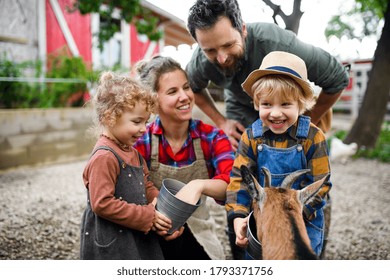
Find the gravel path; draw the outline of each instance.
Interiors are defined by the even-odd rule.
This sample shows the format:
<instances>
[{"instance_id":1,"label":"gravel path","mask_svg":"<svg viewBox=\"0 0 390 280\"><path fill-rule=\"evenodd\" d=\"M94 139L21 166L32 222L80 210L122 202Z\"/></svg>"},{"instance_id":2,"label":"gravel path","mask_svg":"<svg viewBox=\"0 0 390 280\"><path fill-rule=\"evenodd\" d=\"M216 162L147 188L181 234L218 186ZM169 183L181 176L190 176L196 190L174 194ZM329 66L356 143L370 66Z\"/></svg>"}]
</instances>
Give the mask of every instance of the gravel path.
<instances>
[{"instance_id":1,"label":"gravel path","mask_svg":"<svg viewBox=\"0 0 390 280\"><path fill-rule=\"evenodd\" d=\"M0 259L38 259L78 259L80 218L84 208L85 190L80 177L86 161L77 162L32 168L23 168L0 173ZM350 160L346 164L332 163L333 174L332 176L333 188L331 192L333 201L332 220L330 231L330 239L327 249L326 259L344 260L369 259L374 260L383 259L390 260L390 165L371 160L360 159ZM216 211L217 218L221 234L223 234L224 211ZM227 247L226 253L231 253Z\"/></svg>"}]
</instances>

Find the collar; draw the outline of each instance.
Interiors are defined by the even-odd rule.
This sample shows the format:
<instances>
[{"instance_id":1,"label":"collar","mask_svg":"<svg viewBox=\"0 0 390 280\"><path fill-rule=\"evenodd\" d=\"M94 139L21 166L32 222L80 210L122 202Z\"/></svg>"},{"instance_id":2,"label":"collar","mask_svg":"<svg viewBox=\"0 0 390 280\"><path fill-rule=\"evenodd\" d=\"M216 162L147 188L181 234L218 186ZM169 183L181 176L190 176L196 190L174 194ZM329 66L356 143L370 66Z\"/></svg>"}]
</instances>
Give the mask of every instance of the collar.
<instances>
[{"instance_id":1,"label":"collar","mask_svg":"<svg viewBox=\"0 0 390 280\"><path fill-rule=\"evenodd\" d=\"M298 119L293 125L289 127L285 133L281 134L282 135L288 136L293 139L296 140L298 140L296 136L298 123L299 117ZM276 134L274 134L268 126L263 125L263 135L274 136L278 135Z\"/></svg>"},{"instance_id":2,"label":"collar","mask_svg":"<svg viewBox=\"0 0 390 280\"><path fill-rule=\"evenodd\" d=\"M191 138L199 138L200 136L200 132L198 128L199 120L191 119L189 122L189 134ZM164 131L164 129L161 122L161 120L158 115L154 122L154 124L151 130L151 133L157 135L163 135Z\"/></svg>"}]
</instances>

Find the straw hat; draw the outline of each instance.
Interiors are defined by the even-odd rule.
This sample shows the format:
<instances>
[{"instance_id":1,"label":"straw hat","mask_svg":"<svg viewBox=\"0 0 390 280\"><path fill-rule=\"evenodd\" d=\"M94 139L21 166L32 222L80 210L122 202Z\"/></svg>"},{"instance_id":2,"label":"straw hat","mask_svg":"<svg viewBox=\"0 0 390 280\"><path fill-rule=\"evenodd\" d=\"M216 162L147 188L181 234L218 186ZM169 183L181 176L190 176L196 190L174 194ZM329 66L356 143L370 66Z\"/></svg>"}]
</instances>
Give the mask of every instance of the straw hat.
<instances>
[{"instance_id":1,"label":"straw hat","mask_svg":"<svg viewBox=\"0 0 390 280\"><path fill-rule=\"evenodd\" d=\"M265 56L259 69L251 72L247 78L242 84L243 89L253 98L252 85L260 78L267 75L285 75L290 77L296 81L303 89L303 95L307 98L313 96L313 91L307 79L307 71L305 63L302 59L295 55L290 53L279 51L274 51Z\"/></svg>"}]
</instances>

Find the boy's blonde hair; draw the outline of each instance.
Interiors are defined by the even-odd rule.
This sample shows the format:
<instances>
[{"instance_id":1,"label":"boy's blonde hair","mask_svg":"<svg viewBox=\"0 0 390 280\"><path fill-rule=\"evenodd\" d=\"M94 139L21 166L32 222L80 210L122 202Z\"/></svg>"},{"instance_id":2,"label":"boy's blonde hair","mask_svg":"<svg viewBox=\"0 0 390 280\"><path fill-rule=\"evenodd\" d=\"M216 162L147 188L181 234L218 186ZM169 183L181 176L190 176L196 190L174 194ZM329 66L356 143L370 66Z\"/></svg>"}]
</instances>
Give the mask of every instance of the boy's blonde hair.
<instances>
[{"instance_id":1,"label":"boy's blonde hair","mask_svg":"<svg viewBox=\"0 0 390 280\"><path fill-rule=\"evenodd\" d=\"M97 88L92 100L92 104L95 111L95 116L94 121L96 126L100 127L108 125L109 126L115 125L116 121L126 110L130 110L136 106L134 105L141 103L145 105L145 110L150 113L155 112L156 101L156 97L151 91L146 89L137 81L129 76L120 75L109 71L101 74Z\"/></svg>"},{"instance_id":2,"label":"boy's blonde hair","mask_svg":"<svg viewBox=\"0 0 390 280\"><path fill-rule=\"evenodd\" d=\"M265 98L274 96L274 94L278 93L282 95L282 99L285 100L291 101L293 100L298 102L299 114L303 114L305 111L309 110L313 107L315 103L313 95L309 96L303 94L303 90L300 85L291 78L285 75L268 75L260 78L252 85L251 90L253 93L254 106L257 111L260 105L259 102L260 98Z\"/></svg>"}]
</instances>

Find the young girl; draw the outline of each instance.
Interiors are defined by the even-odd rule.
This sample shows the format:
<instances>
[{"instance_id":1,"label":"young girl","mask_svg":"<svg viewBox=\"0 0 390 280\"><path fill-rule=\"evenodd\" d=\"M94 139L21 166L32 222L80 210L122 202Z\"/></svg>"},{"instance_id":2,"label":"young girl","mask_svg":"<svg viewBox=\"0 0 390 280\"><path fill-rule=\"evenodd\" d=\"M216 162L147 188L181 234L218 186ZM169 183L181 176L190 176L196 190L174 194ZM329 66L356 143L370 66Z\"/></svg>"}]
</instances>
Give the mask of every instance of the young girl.
<instances>
[{"instance_id":1,"label":"young girl","mask_svg":"<svg viewBox=\"0 0 390 280\"><path fill-rule=\"evenodd\" d=\"M168 242L161 238L161 244L165 259L225 259L223 247L216 233L214 218L210 214L210 206L216 206L214 199L223 204L226 196L226 188L229 182L229 177L234 157L231 145L223 131L196 119L192 119L192 110L195 103L194 95L189 85L186 73L182 68L180 64L171 58L158 56L148 61L141 61L137 66L138 77L144 85L157 94L158 102L158 115L154 122L148 125L146 133L139 139L134 147L142 154L149 166L151 179L157 187L161 187L162 179L167 178L174 178L188 184L185 187L188 192L182 194L189 199L193 198L196 203L201 194L211 198L205 199L203 204L192 215L187 222L183 234L178 238Z\"/></svg>"},{"instance_id":2,"label":"young girl","mask_svg":"<svg viewBox=\"0 0 390 280\"><path fill-rule=\"evenodd\" d=\"M132 146L145 131L146 124L155 105L155 99L151 93L143 88L134 80L128 77L120 76L110 72L106 72L101 75L98 88L93 98L97 127L100 135L83 173L83 180L88 192L87 206L82 217L81 234L81 246L80 255L81 259L164 259L155 232L151 232L152 226L168 225L171 221L155 210L156 198L159 192L150 180L147 165L141 156Z\"/></svg>"},{"instance_id":3,"label":"young girl","mask_svg":"<svg viewBox=\"0 0 390 280\"><path fill-rule=\"evenodd\" d=\"M284 52L271 52L264 59L259 69L252 72L242 85L244 89L253 99L255 108L259 111L259 119L247 128L241 139L234 163L230 183L227 189L227 195L226 208L228 212L228 220L236 235L236 244L243 247L247 245L247 238L241 233L246 232L247 217L251 210L251 197L240 176L240 165L246 165L257 178L260 184L264 186L264 175L260 168L265 167L270 170L272 179L271 186L279 186L288 174L301 169L310 169L309 173L295 182L292 188L299 189L330 174L330 167L325 136L321 130L310 122L310 118L302 115L306 110L310 109L313 103L312 89L307 81L307 73L305 64L302 59L292 54ZM320 255L323 248L324 236L324 220L323 207L325 203L325 198L331 187L331 183L327 181L318 196L312 204L304 206L303 212L307 231L311 241L311 245L316 254Z\"/></svg>"}]
</instances>

